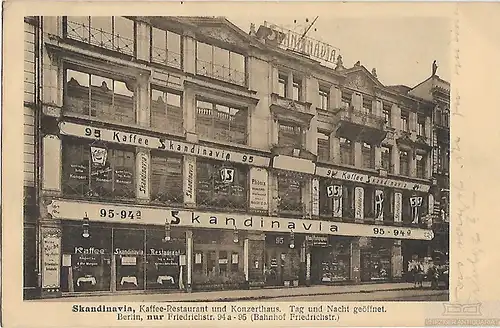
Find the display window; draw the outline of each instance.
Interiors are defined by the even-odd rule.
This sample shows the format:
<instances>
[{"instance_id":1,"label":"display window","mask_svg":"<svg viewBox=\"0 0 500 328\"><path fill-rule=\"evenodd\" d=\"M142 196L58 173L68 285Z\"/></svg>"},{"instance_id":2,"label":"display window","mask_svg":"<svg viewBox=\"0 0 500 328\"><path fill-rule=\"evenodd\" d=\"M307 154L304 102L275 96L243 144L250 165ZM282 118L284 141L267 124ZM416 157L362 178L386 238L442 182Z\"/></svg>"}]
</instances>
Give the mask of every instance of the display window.
<instances>
[{"instance_id":1,"label":"display window","mask_svg":"<svg viewBox=\"0 0 500 328\"><path fill-rule=\"evenodd\" d=\"M345 281L349 280L350 276L350 242L347 240L343 240L341 241L334 241L331 247L323 249L323 258L321 262L321 282L332 282Z\"/></svg>"},{"instance_id":2,"label":"display window","mask_svg":"<svg viewBox=\"0 0 500 328\"><path fill-rule=\"evenodd\" d=\"M120 229L114 229L113 235L114 245L113 254L115 258L116 268L116 291L129 290L144 290L144 268L145 264L144 239L144 230Z\"/></svg>"},{"instance_id":3,"label":"display window","mask_svg":"<svg viewBox=\"0 0 500 328\"><path fill-rule=\"evenodd\" d=\"M362 268L361 277L363 281L368 281L391 280L391 248L390 244L383 241L372 240L368 246L361 250L361 266Z\"/></svg>"},{"instance_id":4,"label":"display window","mask_svg":"<svg viewBox=\"0 0 500 328\"><path fill-rule=\"evenodd\" d=\"M88 238L82 236L83 230L81 226L63 226L62 233L62 247L61 290L65 292L109 291L111 280L111 262L112 238L111 229L90 227Z\"/></svg>"}]
</instances>

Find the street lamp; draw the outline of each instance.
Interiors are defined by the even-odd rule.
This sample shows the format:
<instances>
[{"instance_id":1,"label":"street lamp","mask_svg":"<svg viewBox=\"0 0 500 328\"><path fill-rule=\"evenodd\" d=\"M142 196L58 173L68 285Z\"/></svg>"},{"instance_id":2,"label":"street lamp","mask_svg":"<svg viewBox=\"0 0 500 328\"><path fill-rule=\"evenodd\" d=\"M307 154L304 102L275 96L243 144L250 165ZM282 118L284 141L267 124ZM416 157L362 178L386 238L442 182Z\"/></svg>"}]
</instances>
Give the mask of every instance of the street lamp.
<instances>
[{"instance_id":1,"label":"street lamp","mask_svg":"<svg viewBox=\"0 0 500 328\"><path fill-rule=\"evenodd\" d=\"M89 219L86 211L85 213L85 217L83 219L83 225L82 223L83 230L82 237L85 238L89 238L90 235L89 230Z\"/></svg>"},{"instance_id":2,"label":"street lamp","mask_svg":"<svg viewBox=\"0 0 500 328\"><path fill-rule=\"evenodd\" d=\"M164 241L167 242L171 240L171 225L168 219L168 217L165 221L165 234Z\"/></svg>"},{"instance_id":3,"label":"street lamp","mask_svg":"<svg viewBox=\"0 0 500 328\"><path fill-rule=\"evenodd\" d=\"M234 227L233 234L233 241L234 243L238 243L239 241L239 234L237 229L235 225Z\"/></svg>"},{"instance_id":4,"label":"street lamp","mask_svg":"<svg viewBox=\"0 0 500 328\"><path fill-rule=\"evenodd\" d=\"M289 247L290 249L294 249L295 247L294 232L292 231L290 232Z\"/></svg>"}]
</instances>

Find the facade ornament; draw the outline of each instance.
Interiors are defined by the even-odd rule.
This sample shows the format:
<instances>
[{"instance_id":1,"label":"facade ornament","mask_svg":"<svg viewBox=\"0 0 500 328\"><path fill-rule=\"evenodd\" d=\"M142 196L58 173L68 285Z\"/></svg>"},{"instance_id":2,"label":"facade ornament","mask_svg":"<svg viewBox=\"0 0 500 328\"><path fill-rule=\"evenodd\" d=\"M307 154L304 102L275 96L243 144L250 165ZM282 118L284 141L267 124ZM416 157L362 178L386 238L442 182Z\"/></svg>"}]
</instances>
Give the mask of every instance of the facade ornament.
<instances>
[{"instance_id":1,"label":"facade ornament","mask_svg":"<svg viewBox=\"0 0 500 328\"><path fill-rule=\"evenodd\" d=\"M256 36L255 24L253 23L250 24L250 28L249 35L252 36Z\"/></svg>"},{"instance_id":2,"label":"facade ornament","mask_svg":"<svg viewBox=\"0 0 500 328\"><path fill-rule=\"evenodd\" d=\"M437 62L435 59L432 65L432 76L435 76L438 68Z\"/></svg>"},{"instance_id":3,"label":"facade ornament","mask_svg":"<svg viewBox=\"0 0 500 328\"><path fill-rule=\"evenodd\" d=\"M354 67L358 67L362 65L361 64L360 61L357 61L354 66Z\"/></svg>"},{"instance_id":4,"label":"facade ornament","mask_svg":"<svg viewBox=\"0 0 500 328\"><path fill-rule=\"evenodd\" d=\"M372 70L372 74L376 79L377 77L377 75L376 68L373 68Z\"/></svg>"},{"instance_id":5,"label":"facade ornament","mask_svg":"<svg viewBox=\"0 0 500 328\"><path fill-rule=\"evenodd\" d=\"M335 70L340 70L344 69L342 57L343 56L339 55L337 57L337 61L336 65Z\"/></svg>"}]
</instances>

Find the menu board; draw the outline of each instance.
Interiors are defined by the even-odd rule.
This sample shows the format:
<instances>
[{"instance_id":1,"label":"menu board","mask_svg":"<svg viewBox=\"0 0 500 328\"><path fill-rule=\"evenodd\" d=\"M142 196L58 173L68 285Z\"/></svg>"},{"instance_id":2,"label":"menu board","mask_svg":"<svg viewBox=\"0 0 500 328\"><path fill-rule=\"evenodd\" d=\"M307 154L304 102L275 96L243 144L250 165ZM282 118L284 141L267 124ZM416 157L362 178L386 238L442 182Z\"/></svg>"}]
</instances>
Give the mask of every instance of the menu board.
<instances>
[{"instance_id":1,"label":"menu board","mask_svg":"<svg viewBox=\"0 0 500 328\"><path fill-rule=\"evenodd\" d=\"M114 179L115 177L115 183L120 184L131 185L133 182L133 174L130 169L126 168L115 169Z\"/></svg>"},{"instance_id":2,"label":"menu board","mask_svg":"<svg viewBox=\"0 0 500 328\"><path fill-rule=\"evenodd\" d=\"M85 181L88 180L88 163L84 163L80 164L72 164L70 165L69 178L73 180Z\"/></svg>"},{"instance_id":3,"label":"menu board","mask_svg":"<svg viewBox=\"0 0 500 328\"><path fill-rule=\"evenodd\" d=\"M42 279L42 288L59 288L60 276L60 253L61 245L60 230L53 228L46 228L42 230L42 266L43 270Z\"/></svg>"}]
</instances>

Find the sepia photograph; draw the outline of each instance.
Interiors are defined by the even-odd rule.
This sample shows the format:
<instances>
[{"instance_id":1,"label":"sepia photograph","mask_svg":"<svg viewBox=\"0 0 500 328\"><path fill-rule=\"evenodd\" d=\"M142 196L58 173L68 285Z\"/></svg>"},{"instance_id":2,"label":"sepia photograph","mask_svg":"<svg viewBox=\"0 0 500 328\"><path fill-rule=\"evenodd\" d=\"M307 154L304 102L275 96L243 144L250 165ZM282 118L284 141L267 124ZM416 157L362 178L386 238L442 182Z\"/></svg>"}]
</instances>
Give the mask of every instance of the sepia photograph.
<instances>
[{"instance_id":1,"label":"sepia photograph","mask_svg":"<svg viewBox=\"0 0 500 328\"><path fill-rule=\"evenodd\" d=\"M97 302L104 301L199 302L216 301L449 301L450 221L450 134L451 20L437 17L388 18L324 18L320 15L305 17L299 14L291 17L193 16L24 16L24 129L23 300Z\"/></svg>"}]
</instances>

